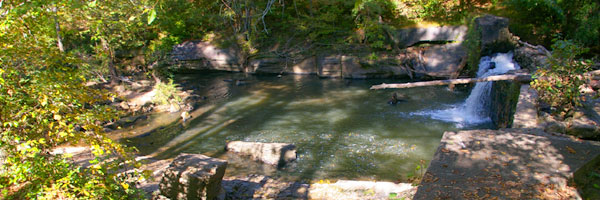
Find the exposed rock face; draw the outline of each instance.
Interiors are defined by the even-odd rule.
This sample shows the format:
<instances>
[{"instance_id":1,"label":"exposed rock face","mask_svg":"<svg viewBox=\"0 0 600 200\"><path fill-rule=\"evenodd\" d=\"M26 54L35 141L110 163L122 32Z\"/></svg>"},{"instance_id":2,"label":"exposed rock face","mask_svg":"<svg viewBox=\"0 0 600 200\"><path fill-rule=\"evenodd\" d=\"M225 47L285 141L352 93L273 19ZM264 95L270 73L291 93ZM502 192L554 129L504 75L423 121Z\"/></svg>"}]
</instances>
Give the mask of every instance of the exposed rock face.
<instances>
[{"instance_id":1,"label":"exposed rock face","mask_svg":"<svg viewBox=\"0 0 600 200\"><path fill-rule=\"evenodd\" d=\"M413 45L419 42L425 42L454 41L463 41L467 31L467 26L443 26L441 27L415 28L411 28L401 29L396 31L395 36L394 43L400 48L405 48Z\"/></svg>"},{"instance_id":2,"label":"exposed rock face","mask_svg":"<svg viewBox=\"0 0 600 200\"><path fill-rule=\"evenodd\" d=\"M293 64L291 73L296 74L316 74L317 69L316 58L314 57L309 57L297 63Z\"/></svg>"},{"instance_id":3,"label":"exposed rock face","mask_svg":"<svg viewBox=\"0 0 600 200\"><path fill-rule=\"evenodd\" d=\"M451 44L439 45L433 46L428 48L423 51L423 56L425 69L424 73L430 76L437 77L450 77L453 73L457 71L462 60L466 58L466 51L461 43L449 43Z\"/></svg>"},{"instance_id":4,"label":"exposed rock face","mask_svg":"<svg viewBox=\"0 0 600 200\"><path fill-rule=\"evenodd\" d=\"M341 60L342 56L340 55L322 55L324 56L320 56L317 58L317 62L318 70L317 75L321 77L341 77L342 75L342 62Z\"/></svg>"},{"instance_id":5,"label":"exposed rock face","mask_svg":"<svg viewBox=\"0 0 600 200\"><path fill-rule=\"evenodd\" d=\"M206 42L198 41L187 41L174 47L172 52L172 58L175 63L176 64L184 68L203 70L217 70L230 71L243 72L244 70L239 58L239 53L233 48L225 49L216 47L216 46Z\"/></svg>"},{"instance_id":6,"label":"exposed rock face","mask_svg":"<svg viewBox=\"0 0 600 200\"><path fill-rule=\"evenodd\" d=\"M514 50L514 54L513 58L519 65L523 69L525 69L532 73L536 71L538 67L546 67L547 65L548 51L544 47L540 45L536 46L526 45L522 45Z\"/></svg>"},{"instance_id":7,"label":"exposed rock face","mask_svg":"<svg viewBox=\"0 0 600 200\"><path fill-rule=\"evenodd\" d=\"M293 60L282 58L266 58L254 59L250 60L246 72L260 74L317 74L318 71L315 57L309 57L299 60Z\"/></svg>"},{"instance_id":8,"label":"exposed rock face","mask_svg":"<svg viewBox=\"0 0 600 200\"><path fill-rule=\"evenodd\" d=\"M213 158L198 154L181 154L173 160L173 161L165 171L159 185L160 189L160 195L170 199L215 199L221 194L221 182L227 166L227 161Z\"/></svg>"},{"instance_id":9,"label":"exposed rock face","mask_svg":"<svg viewBox=\"0 0 600 200\"><path fill-rule=\"evenodd\" d=\"M403 48L408 47L420 42L431 42L456 41L460 42L442 45L434 45L426 47L411 47L396 55L379 54L377 59L370 59L366 55L370 52L348 55L332 53L326 53L315 56L310 56L302 58L284 58L276 56L259 58L251 58L247 60L242 60L239 51L234 48L219 48L209 43L200 41L188 41L175 46L172 52L172 59L177 66L186 69L230 71L263 74L316 74L321 77L338 77L358 79L371 78L412 77L414 73L418 75L424 75L441 78L446 78L454 74L466 53L460 43L465 37L467 26L442 26L444 27L412 28L398 30L393 37L398 39L394 40L397 45Z\"/></svg>"},{"instance_id":10,"label":"exposed rock face","mask_svg":"<svg viewBox=\"0 0 600 200\"><path fill-rule=\"evenodd\" d=\"M296 149L295 145L291 144L281 143L265 143L253 142L233 141L226 144L226 150L238 153L246 156L250 156L252 159L261 161L267 164L281 166L283 166L287 163L296 160Z\"/></svg>"},{"instance_id":11,"label":"exposed rock face","mask_svg":"<svg viewBox=\"0 0 600 200\"><path fill-rule=\"evenodd\" d=\"M598 124L593 120L586 116L582 116L571 120L568 124L567 131L566 129L567 134L576 136L576 137L584 139L596 139L600 138L600 125Z\"/></svg>"},{"instance_id":12,"label":"exposed rock face","mask_svg":"<svg viewBox=\"0 0 600 200\"><path fill-rule=\"evenodd\" d=\"M486 15L475 19L475 29L479 31L480 35L481 49L481 56L487 56L496 53L500 52L504 53L514 49L517 43L513 36L508 29L509 21L507 18L490 15Z\"/></svg>"}]
</instances>

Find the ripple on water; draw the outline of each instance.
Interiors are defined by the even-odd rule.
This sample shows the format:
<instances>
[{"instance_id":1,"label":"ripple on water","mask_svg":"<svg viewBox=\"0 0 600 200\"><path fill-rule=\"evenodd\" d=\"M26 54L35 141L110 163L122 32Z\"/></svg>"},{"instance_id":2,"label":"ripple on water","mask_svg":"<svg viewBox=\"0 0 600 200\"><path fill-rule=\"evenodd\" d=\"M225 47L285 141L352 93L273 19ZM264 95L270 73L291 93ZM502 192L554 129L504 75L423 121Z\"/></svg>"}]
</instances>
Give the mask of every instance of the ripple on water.
<instances>
[{"instance_id":1,"label":"ripple on water","mask_svg":"<svg viewBox=\"0 0 600 200\"><path fill-rule=\"evenodd\" d=\"M203 75L185 75L178 79L195 80L205 88L218 88L219 99L207 89L199 96L208 96L209 100L200 103L210 107L185 126L177 129L169 127L158 135L143 138L127 138L145 154L156 153L158 148L167 151L164 155L173 156L183 152L190 153L204 153L228 159L231 163L226 173L247 174L256 173L275 176L308 179L372 179L394 181L400 180L412 173L421 160L430 160L439 142L444 131L458 130L454 124L422 116L414 113L441 105L451 105L465 100L466 95L462 92L449 92L443 87L416 88L396 91L409 97L394 107L387 104L392 92L388 91L369 91L370 85L379 83L383 80L354 80L348 87L342 79L320 79L310 76L257 77L253 76L246 77L238 74L205 74ZM222 152L226 142L233 140L292 143L297 146L298 160L284 169L276 170ZM249 83L242 87L222 81L224 79L238 79L243 78Z\"/></svg>"}]
</instances>

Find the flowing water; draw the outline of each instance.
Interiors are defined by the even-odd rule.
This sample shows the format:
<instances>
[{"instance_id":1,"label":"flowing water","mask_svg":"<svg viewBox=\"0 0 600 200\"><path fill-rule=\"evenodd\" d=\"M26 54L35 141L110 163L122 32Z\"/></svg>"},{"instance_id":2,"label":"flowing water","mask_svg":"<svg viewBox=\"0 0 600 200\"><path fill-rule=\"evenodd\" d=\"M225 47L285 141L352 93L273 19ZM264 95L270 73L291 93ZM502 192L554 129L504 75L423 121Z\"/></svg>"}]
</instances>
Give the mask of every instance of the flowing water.
<instances>
[{"instance_id":1,"label":"flowing water","mask_svg":"<svg viewBox=\"0 0 600 200\"><path fill-rule=\"evenodd\" d=\"M411 114L418 116L428 116L434 119L455 123L458 128L474 126L491 122L489 110L490 107L489 102L491 102L490 95L492 84L492 82L478 82L472 90L470 94L463 103L447 105L448 108L444 109L435 109L420 111ZM521 69L512 59L513 55L512 53L499 53L491 57L487 56L480 58L479 68L477 73L477 77L481 78L493 75L505 74L507 72L511 70Z\"/></svg>"},{"instance_id":2,"label":"flowing water","mask_svg":"<svg viewBox=\"0 0 600 200\"><path fill-rule=\"evenodd\" d=\"M436 150L444 131L454 131L464 128L491 128L491 123L482 123L472 126L458 128L455 121L446 121L416 114L425 110L443 110L449 105L456 105L464 102L468 94L468 88L462 87L454 91L448 91L444 86L372 91L368 89L371 85L386 82L398 82L398 80L360 80L320 79L314 76L254 76L228 73L178 74L176 81L200 95L196 109L191 114L195 119L182 124L179 120L172 123L166 123L158 128L144 129L145 124L133 129L141 134L125 136L126 143L137 147L142 154L156 156L160 158L171 158L181 153L200 153L229 160L227 175L240 175L256 173L293 179L348 179L405 181L408 176L422 172L414 170L421 164L424 169ZM291 165L279 170L223 151L226 142L235 140L262 142L275 142L292 143L297 146L298 160ZM179 115L166 113L151 116L148 123L159 123L169 118L175 118ZM386 104L394 92L406 97L396 105ZM244 79L236 84L233 80Z\"/></svg>"}]
</instances>

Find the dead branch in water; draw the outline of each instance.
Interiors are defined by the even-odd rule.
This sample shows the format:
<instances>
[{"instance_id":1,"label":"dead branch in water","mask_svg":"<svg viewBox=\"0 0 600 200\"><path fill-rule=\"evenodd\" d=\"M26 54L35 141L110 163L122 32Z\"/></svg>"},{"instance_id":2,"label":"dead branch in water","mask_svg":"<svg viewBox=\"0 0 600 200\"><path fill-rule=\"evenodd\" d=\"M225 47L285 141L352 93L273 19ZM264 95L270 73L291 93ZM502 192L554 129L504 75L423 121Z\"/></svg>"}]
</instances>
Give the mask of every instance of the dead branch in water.
<instances>
[{"instance_id":1,"label":"dead branch in water","mask_svg":"<svg viewBox=\"0 0 600 200\"><path fill-rule=\"evenodd\" d=\"M374 85L369 89L374 90L380 89L399 88L409 88L418 87L431 86L457 84L465 84L477 82L499 81L506 80L513 80L521 82L527 82L531 80L531 74L520 73L518 74L495 75L482 78L470 78L454 79L442 80L428 81L407 83L395 84L388 84L384 83L379 85Z\"/></svg>"}]
</instances>

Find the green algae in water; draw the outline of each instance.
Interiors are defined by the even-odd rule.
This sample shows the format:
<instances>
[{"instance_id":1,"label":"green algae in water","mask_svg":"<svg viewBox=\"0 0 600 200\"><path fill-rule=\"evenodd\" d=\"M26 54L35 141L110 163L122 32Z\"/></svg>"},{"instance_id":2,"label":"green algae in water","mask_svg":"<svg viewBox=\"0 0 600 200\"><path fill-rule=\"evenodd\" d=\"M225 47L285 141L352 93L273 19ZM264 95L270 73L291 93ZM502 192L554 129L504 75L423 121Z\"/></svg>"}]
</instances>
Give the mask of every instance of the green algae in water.
<instances>
[{"instance_id":1,"label":"green algae in water","mask_svg":"<svg viewBox=\"0 0 600 200\"><path fill-rule=\"evenodd\" d=\"M368 90L371 85L383 82L398 82L393 80L360 80L322 79L312 76L249 76L242 74L203 74L181 75L177 77L177 82L189 88L193 88L202 97L196 111L192 112L193 120L184 124L177 122L152 131L139 137L128 138L129 144L137 147L142 154L156 156L160 158L171 158L181 153L200 153L229 160L227 175L261 174L292 179L317 180L322 179L347 179L403 181L412 173L422 160L429 161L432 157L444 132L458 130L454 124L411 114L421 110L442 109L447 106L463 102L469 91L449 91L444 87L428 87L397 90ZM296 162L280 170L224 152L226 142L237 140L259 142L278 142L296 144L298 158ZM394 106L386 104L394 91L403 95L407 98ZM238 79L244 79L243 84L235 84Z\"/></svg>"}]
</instances>

